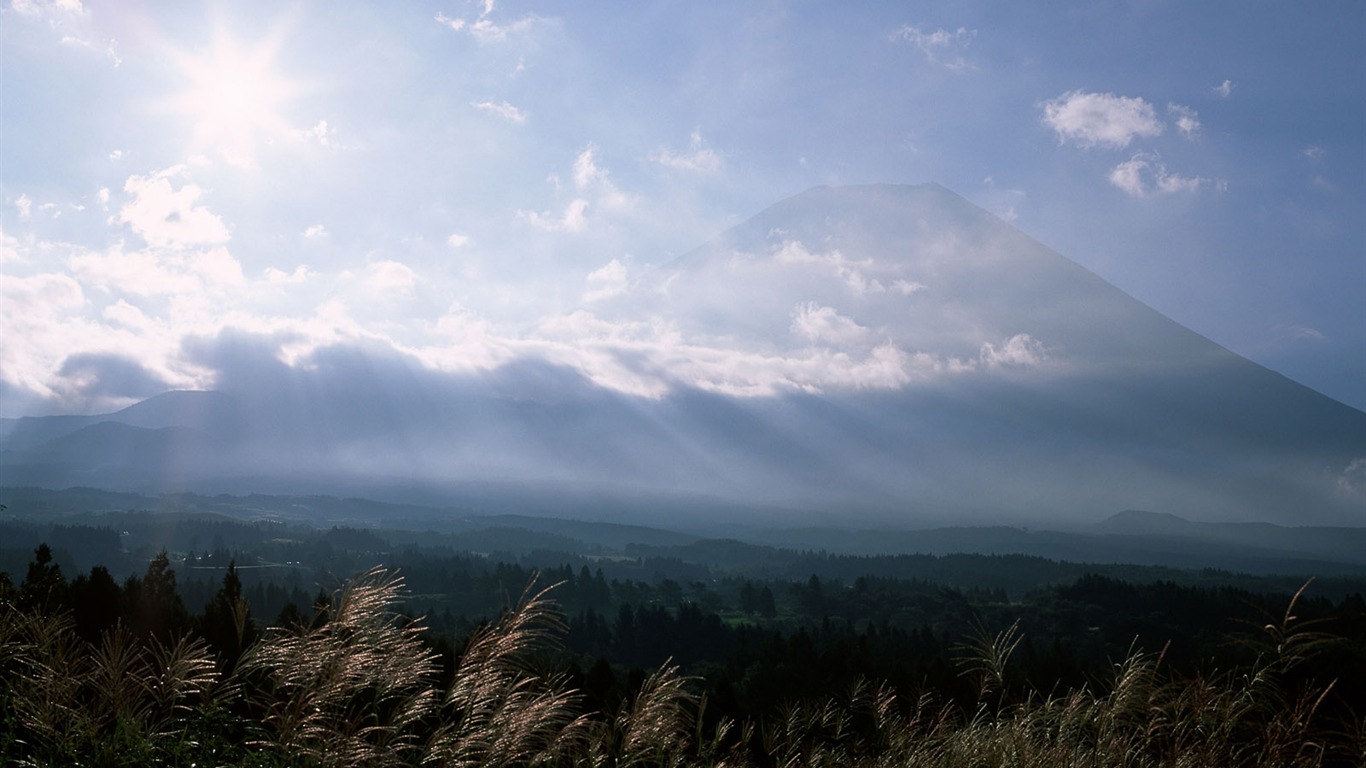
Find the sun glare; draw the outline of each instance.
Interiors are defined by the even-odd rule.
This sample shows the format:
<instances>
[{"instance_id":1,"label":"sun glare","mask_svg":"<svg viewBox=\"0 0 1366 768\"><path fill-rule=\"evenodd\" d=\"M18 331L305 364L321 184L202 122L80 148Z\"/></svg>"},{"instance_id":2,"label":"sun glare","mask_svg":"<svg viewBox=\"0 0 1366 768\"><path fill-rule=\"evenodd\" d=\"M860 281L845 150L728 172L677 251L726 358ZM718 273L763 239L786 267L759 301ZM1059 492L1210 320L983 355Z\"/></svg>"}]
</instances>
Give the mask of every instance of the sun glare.
<instances>
[{"instance_id":1,"label":"sun glare","mask_svg":"<svg viewBox=\"0 0 1366 768\"><path fill-rule=\"evenodd\" d=\"M253 162L258 145L267 143L287 132L288 127L278 111L293 89L291 84L274 73L272 67L276 47L267 42L247 52L225 34L219 33L211 51L198 55L183 55L179 64L188 86L175 100L177 109L193 121L193 143L196 151L216 150L232 163L248 165Z\"/></svg>"}]
</instances>

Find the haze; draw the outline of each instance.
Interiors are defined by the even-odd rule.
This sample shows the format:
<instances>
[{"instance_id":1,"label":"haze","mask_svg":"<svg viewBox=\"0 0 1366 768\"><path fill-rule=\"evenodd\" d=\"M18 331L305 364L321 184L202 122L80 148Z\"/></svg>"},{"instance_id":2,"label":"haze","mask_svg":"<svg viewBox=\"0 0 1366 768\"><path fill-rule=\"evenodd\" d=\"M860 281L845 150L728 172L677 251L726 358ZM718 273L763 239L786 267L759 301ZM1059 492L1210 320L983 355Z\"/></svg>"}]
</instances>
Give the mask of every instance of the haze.
<instances>
[{"instance_id":1,"label":"haze","mask_svg":"<svg viewBox=\"0 0 1366 768\"><path fill-rule=\"evenodd\" d=\"M882 520L915 499L927 516L1099 516L1134 506L1202 518L1355 523L1366 500L1366 259L1366 110L1360 5L1328 2L1276 15L1163 3L878 6L471 3L151 5L14 0L2 12L0 399L7 481L69 484L93 477L134 489L250 490L252 478L281 490L316 492L360 472L383 482L575 483L620 493L683 494L732 503L847 510ZM155 401L108 426L18 417L108 413L178 389L227 397ZM281 488L279 472L308 482Z\"/></svg>"}]
</instances>

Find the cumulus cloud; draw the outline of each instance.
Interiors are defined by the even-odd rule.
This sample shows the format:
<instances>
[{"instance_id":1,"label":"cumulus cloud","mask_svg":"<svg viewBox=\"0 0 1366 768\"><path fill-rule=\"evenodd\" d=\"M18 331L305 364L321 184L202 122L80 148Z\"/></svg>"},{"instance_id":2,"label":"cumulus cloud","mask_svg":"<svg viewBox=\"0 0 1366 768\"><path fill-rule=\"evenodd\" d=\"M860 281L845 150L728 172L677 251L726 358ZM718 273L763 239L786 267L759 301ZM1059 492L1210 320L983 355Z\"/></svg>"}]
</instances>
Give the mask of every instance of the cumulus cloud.
<instances>
[{"instance_id":1,"label":"cumulus cloud","mask_svg":"<svg viewBox=\"0 0 1366 768\"><path fill-rule=\"evenodd\" d=\"M909 43L917 47L929 62L956 71L972 68L965 58L965 52L976 35L976 31L960 27L951 32L939 27L931 32L914 25L904 25L892 35L894 41Z\"/></svg>"},{"instance_id":2,"label":"cumulus cloud","mask_svg":"<svg viewBox=\"0 0 1366 768\"><path fill-rule=\"evenodd\" d=\"M1011 366L1018 367L1039 365L1047 359L1046 348L1042 343L1028 334L1015 334L998 346L988 342L982 345L979 356L982 365L988 368Z\"/></svg>"},{"instance_id":3,"label":"cumulus cloud","mask_svg":"<svg viewBox=\"0 0 1366 768\"><path fill-rule=\"evenodd\" d=\"M518 210L519 217L533 226L539 229L550 232L582 232L586 227L587 222L586 215L589 204L588 200L581 198L575 198L569 202L562 213L558 215L547 212L541 212L522 210Z\"/></svg>"},{"instance_id":4,"label":"cumulus cloud","mask_svg":"<svg viewBox=\"0 0 1366 768\"><path fill-rule=\"evenodd\" d=\"M1306 158L1312 161L1318 161L1324 158L1327 153L1322 147L1315 145L1311 145L1302 150L1301 155Z\"/></svg>"},{"instance_id":5,"label":"cumulus cloud","mask_svg":"<svg viewBox=\"0 0 1366 768\"><path fill-rule=\"evenodd\" d=\"M305 282L314 274L307 265L298 265L291 274L275 267L269 267L264 270L263 274L267 282L277 284L297 284Z\"/></svg>"},{"instance_id":6,"label":"cumulus cloud","mask_svg":"<svg viewBox=\"0 0 1366 768\"><path fill-rule=\"evenodd\" d=\"M1230 80L1226 79L1221 83L1211 88L1212 92L1222 98L1229 98L1234 89L1236 84Z\"/></svg>"},{"instance_id":7,"label":"cumulus cloud","mask_svg":"<svg viewBox=\"0 0 1366 768\"><path fill-rule=\"evenodd\" d=\"M108 353L78 353L67 357L58 372L64 388L83 398L142 399L161 393L171 388L167 381L135 360L123 355Z\"/></svg>"},{"instance_id":8,"label":"cumulus cloud","mask_svg":"<svg viewBox=\"0 0 1366 768\"><path fill-rule=\"evenodd\" d=\"M857 344L865 340L870 332L868 328L860 325L852 319L842 315L832 307L806 303L795 310L791 328L793 332L813 343L823 343L844 346Z\"/></svg>"},{"instance_id":9,"label":"cumulus cloud","mask_svg":"<svg viewBox=\"0 0 1366 768\"><path fill-rule=\"evenodd\" d=\"M1076 90L1064 94L1044 104L1044 122L1056 132L1060 142L1072 141L1083 147L1098 146L1116 148L1127 147L1136 137L1150 137L1160 135L1164 127L1153 105L1143 99L1119 96L1112 93L1092 93Z\"/></svg>"},{"instance_id":10,"label":"cumulus cloud","mask_svg":"<svg viewBox=\"0 0 1366 768\"><path fill-rule=\"evenodd\" d=\"M728 341L687 338L669 323L613 322L583 311L545 321L540 330L560 341L523 347L556 364L571 366L600 386L636 396L659 398L682 387L741 397L764 397L796 391L817 393L846 390L888 389L1010 368L1042 366L1047 360L1045 346L1025 333L1014 336L998 344L984 344L976 358L964 360L922 351L909 352L889 340L869 346L873 332L830 307L811 303L798 307L793 317L792 332L803 339L803 346L786 351L747 346Z\"/></svg>"},{"instance_id":11,"label":"cumulus cloud","mask_svg":"<svg viewBox=\"0 0 1366 768\"><path fill-rule=\"evenodd\" d=\"M538 330L547 341L527 343L521 348L555 364L574 368L596 384L629 395L659 399L680 388L696 389L741 397L763 397L791 391L818 392L830 390L895 388L944 370L942 363L927 356L908 354L888 342L860 352L810 344L788 353L746 347L738 344L685 338L671 323L663 321L611 321L583 310L544 320ZM809 314L816 326L833 315L814 306ZM841 324L837 319L830 324L837 330Z\"/></svg>"},{"instance_id":12,"label":"cumulus cloud","mask_svg":"<svg viewBox=\"0 0 1366 768\"><path fill-rule=\"evenodd\" d=\"M1172 117L1179 132L1188 139L1192 139L1198 136L1201 126L1197 113L1194 109L1173 103L1168 105L1168 112Z\"/></svg>"},{"instance_id":13,"label":"cumulus cloud","mask_svg":"<svg viewBox=\"0 0 1366 768\"><path fill-rule=\"evenodd\" d=\"M20 219L27 219L31 218L32 212L32 200L25 194L21 194L19 198L14 202Z\"/></svg>"},{"instance_id":14,"label":"cumulus cloud","mask_svg":"<svg viewBox=\"0 0 1366 768\"><path fill-rule=\"evenodd\" d=\"M496 102L487 100L480 102L473 102L472 106L479 110L511 122L519 124L525 123L527 117L520 109L505 101Z\"/></svg>"},{"instance_id":15,"label":"cumulus cloud","mask_svg":"<svg viewBox=\"0 0 1366 768\"><path fill-rule=\"evenodd\" d=\"M1109 179L1112 184L1131 196L1140 198L1196 190L1210 181L1201 177L1189 177L1170 173L1158 155L1151 153L1137 153L1131 159L1116 166L1109 175Z\"/></svg>"},{"instance_id":16,"label":"cumulus cloud","mask_svg":"<svg viewBox=\"0 0 1366 768\"><path fill-rule=\"evenodd\" d=\"M691 135L688 149L678 153L666 148L660 150L651 156L652 160L668 168L699 174L711 174L719 171L723 163L722 157L712 149L706 147L699 131L694 131Z\"/></svg>"},{"instance_id":17,"label":"cumulus cloud","mask_svg":"<svg viewBox=\"0 0 1366 768\"><path fill-rule=\"evenodd\" d=\"M618 295L626 291L628 280L626 267L618 259L614 259L605 265L587 275L586 280L587 288L581 299L586 302L592 302Z\"/></svg>"},{"instance_id":18,"label":"cumulus cloud","mask_svg":"<svg viewBox=\"0 0 1366 768\"><path fill-rule=\"evenodd\" d=\"M418 276L416 272L406 265L394 260L382 260L372 264L366 269L364 277L366 286L373 291L379 293L406 293L412 290L418 283Z\"/></svg>"},{"instance_id":19,"label":"cumulus cloud","mask_svg":"<svg viewBox=\"0 0 1366 768\"><path fill-rule=\"evenodd\" d=\"M878 278L867 276L866 271L875 265L870 259L849 259L839 250L816 252L807 249L800 241L787 240L774 250L771 261L780 265L796 265L801 264L818 265L828 269L837 277L855 294L882 293L888 289Z\"/></svg>"},{"instance_id":20,"label":"cumulus cloud","mask_svg":"<svg viewBox=\"0 0 1366 768\"><path fill-rule=\"evenodd\" d=\"M306 228L302 234L305 239L319 239L324 237L328 234L324 224L315 224Z\"/></svg>"},{"instance_id":21,"label":"cumulus cloud","mask_svg":"<svg viewBox=\"0 0 1366 768\"><path fill-rule=\"evenodd\" d=\"M241 285L244 279L240 264L223 246L201 250L159 249L141 249L128 251L116 246L104 251L79 250L68 257L67 266L85 285L131 295L146 296L198 293L214 287Z\"/></svg>"},{"instance_id":22,"label":"cumulus cloud","mask_svg":"<svg viewBox=\"0 0 1366 768\"><path fill-rule=\"evenodd\" d=\"M56 397L50 386L53 354L61 354L78 346L82 341L84 327L79 316L86 305L86 293L76 279L66 274L44 273L25 277L7 275L0 282L0 327L4 328L4 344L0 344L0 380L43 398Z\"/></svg>"},{"instance_id":23,"label":"cumulus cloud","mask_svg":"<svg viewBox=\"0 0 1366 768\"><path fill-rule=\"evenodd\" d=\"M138 307L121 298L116 302L104 308L100 316L112 323L131 330L145 330L150 328L152 322L143 311Z\"/></svg>"},{"instance_id":24,"label":"cumulus cloud","mask_svg":"<svg viewBox=\"0 0 1366 768\"><path fill-rule=\"evenodd\" d=\"M590 206L599 211L620 211L628 209L632 204L632 199L620 191L611 180L609 171L598 163L596 145L590 144L575 156L571 171L571 183L575 195L560 213L518 210L518 217L535 227L550 232L583 232L588 226L587 213ZM549 178L558 192L562 189L559 177L554 175Z\"/></svg>"},{"instance_id":25,"label":"cumulus cloud","mask_svg":"<svg viewBox=\"0 0 1366 768\"><path fill-rule=\"evenodd\" d=\"M454 249L458 249L466 246L471 243L471 239L466 235L458 233L453 233L445 240L448 246Z\"/></svg>"},{"instance_id":26,"label":"cumulus cloud","mask_svg":"<svg viewBox=\"0 0 1366 768\"><path fill-rule=\"evenodd\" d=\"M119 221L128 225L151 246L182 246L225 243L230 237L228 229L220 217L197 203L204 190L192 183L184 183L177 189L172 182L186 175L186 166L175 166L148 176L130 176L123 187L133 197L120 211Z\"/></svg>"},{"instance_id":27,"label":"cumulus cloud","mask_svg":"<svg viewBox=\"0 0 1366 768\"><path fill-rule=\"evenodd\" d=\"M598 166L596 159L596 146L590 144L576 156L573 166L573 183L576 190L583 191L601 181L606 181L609 172Z\"/></svg>"}]
</instances>

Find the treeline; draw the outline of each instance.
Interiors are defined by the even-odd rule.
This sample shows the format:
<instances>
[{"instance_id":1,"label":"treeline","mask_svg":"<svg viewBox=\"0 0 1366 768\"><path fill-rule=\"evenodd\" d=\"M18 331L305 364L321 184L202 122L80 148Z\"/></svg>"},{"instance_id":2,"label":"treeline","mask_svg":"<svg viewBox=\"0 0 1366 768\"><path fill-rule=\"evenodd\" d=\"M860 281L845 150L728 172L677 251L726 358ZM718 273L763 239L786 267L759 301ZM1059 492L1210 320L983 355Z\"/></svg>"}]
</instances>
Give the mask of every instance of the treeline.
<instances>
[{"instance_id":1,"label":"treeline","mask_svg":"<svg viewBox=\"0 0 1366 768\"><path fill-rule=\"evenodd\" d=\"M734 764L1052 765L1088 761L1117 765L1177 765L1197 748L1222 765L1355 765L1366 752L1366 604L1358 593L1335 601L1303 594L1290 597L1161 582L1134 584L1094 574L1011 602L1001 589L962 590L887 576L779 581L737 578L702 581L608 579L603 570L563 565L537 574L518 564L408 552L403 589L398 578L378 571L330 590L276 589L286 600L269 621L255 611L243 578L231 560L206 596L189 601L165 551L120 583L101 565L68 580L46 546L39 546L19 583L0 573L0 657L5 689L0 705L0 752L34 764L183 762L340 765L441 763L512 764L546 758L551 762ZM546 596L515 598L523 584L555 585ZM515 749L499 733L528 725Z\"/></svg>"}]
</instances>

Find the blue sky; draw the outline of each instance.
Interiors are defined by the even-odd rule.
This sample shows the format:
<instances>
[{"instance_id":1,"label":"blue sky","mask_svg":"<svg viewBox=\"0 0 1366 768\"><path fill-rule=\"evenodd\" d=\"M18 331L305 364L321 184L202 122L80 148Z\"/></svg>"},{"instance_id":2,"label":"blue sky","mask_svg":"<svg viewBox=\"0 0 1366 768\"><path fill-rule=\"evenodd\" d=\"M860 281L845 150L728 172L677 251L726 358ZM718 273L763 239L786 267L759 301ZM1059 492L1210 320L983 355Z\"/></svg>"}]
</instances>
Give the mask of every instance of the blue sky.
<instances>
[{"instance_id":1,"label":"blue sky","mask_svg":"<svg viewBox=\"0 0 1366 768\"><path fill-rule=\"evenodd\" d=\"M287 363L329 343L392 347L436 368L491 367L528 351L575 344L564 319L775 202L819 184L939 182L1185 325L1249 358L1358 408L1366 408L1366 9L1357 2L805 3L270 2L183 3L11 0L0 13L0 415L109 410L169 388L212 388L214 372L194 359L199 342L231 331L272 338Z\"/></svg>"}]
</instances>

